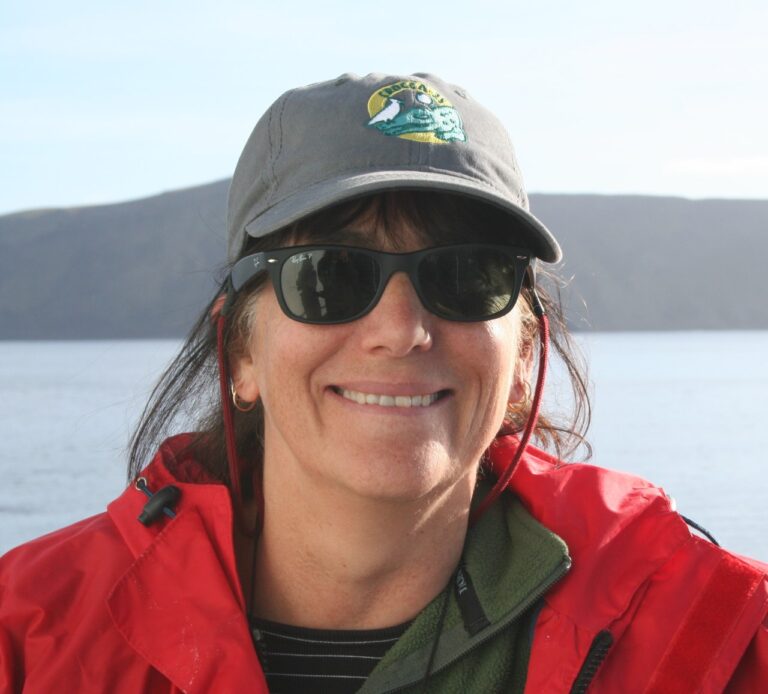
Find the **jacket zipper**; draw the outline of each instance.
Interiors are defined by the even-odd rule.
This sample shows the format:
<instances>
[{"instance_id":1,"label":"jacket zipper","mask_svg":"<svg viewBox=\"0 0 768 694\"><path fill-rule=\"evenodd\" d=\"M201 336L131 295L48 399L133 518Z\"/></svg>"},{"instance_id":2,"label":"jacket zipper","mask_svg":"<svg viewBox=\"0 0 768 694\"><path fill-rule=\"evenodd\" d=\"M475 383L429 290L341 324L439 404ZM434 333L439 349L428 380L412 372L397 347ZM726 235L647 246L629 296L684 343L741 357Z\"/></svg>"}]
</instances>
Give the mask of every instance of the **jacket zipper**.
<instances>
[{"instance_id":1,"label":"jacket zipper","mask_svg":"<svg viewBox=\"0 0 768 694\"><path fill-rule=\"evenodd\" d=\"M265 677L265 679L269 670L269 665L267 655L268 651L266 645L266 643L261 630L256 627L251 626L251 633L256 652Z\"/></svg>"},{"instance_id":2,"label":"jacket zipper","mask_svg":"<svg viewBox=\"0 0 768 694\"><path fill-rule=\"evenodd\" d=\"M482 645L489 639L505 629L523 614L555 585L568 571L571 565L570 559L566 559L559 565L542 585L524 601L518 607L514 613L495 629L489 631L484 638L458 653L447 663L429 673L430 678L448 667L454 662L470 653ZM395 694L418 684L420 680L416 680L391 689L382 690L377 694Z\"/></svg>"},{"instance_id":3,"label":"jacket zipper","mask_svg":"<svg viewBox=\"0 0 768 694\"><path fill-rule=\"evenodd\" d=\"M570 694L585 694L613 643L613 637L609 630L602 630L595 637L590 647L584 662L578 674L570 691Z\"/></svg>"}]
</instances>

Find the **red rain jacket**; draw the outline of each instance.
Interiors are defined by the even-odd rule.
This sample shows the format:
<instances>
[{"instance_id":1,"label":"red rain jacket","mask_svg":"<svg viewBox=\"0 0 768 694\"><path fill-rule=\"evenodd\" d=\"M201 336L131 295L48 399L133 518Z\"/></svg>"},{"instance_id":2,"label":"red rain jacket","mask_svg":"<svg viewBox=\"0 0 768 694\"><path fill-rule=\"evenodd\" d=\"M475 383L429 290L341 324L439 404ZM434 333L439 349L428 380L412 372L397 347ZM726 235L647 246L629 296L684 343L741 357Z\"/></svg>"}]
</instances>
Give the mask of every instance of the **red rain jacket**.
<instances>
[{"instance_id":1,"label":"red rain jacket","mask_svg":"<svg viewBox=\"0 0 768 694\"><path fill-rule=\"evenodd\" d=\"M50 693L67 687L74 692L250 692L266 694L267 689L244 616L244 602L236 570L232 540L232 512L227 488L208 480L198 464L175 457L188 439L179 436L166 442L144 475L152 491L172 482L183 492L173 520L163 517L148 528L137 521L147 498L132 485L103 513L19 547L0 560L0 692ZM582 464L562 464L537 450L528 449L510 485L539 521L566 540L573 560L572 570L549 592L536 623L525 694L569 693L598 633L608 630L615 640L589 689L590 694L768 692L768 567L742 560L690 534L662 491L637 478ZM500 438L491 449L493 466L500 470L509 460L517 441Z\"/></svg>"}]
</instances>

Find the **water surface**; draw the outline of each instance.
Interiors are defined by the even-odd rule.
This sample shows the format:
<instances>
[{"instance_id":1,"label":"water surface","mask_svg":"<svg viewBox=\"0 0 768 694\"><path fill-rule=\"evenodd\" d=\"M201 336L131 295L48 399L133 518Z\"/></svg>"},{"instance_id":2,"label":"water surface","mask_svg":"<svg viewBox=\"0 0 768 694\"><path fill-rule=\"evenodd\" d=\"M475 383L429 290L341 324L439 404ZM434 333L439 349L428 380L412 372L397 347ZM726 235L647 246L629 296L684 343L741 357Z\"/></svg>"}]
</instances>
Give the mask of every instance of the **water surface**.
<instances>
[{"instance_id":1,"label":"water surface","mask_svg":"<svg viewBox=\"0 0 768 694\"><path fill-rule=\"evenodd\" d=\"M724 545L737 552L768 560L765 453L768 448L768 429L761 419L768 409L768 332L659 333L592 334L582 338L591 364L595 410L591 434L595 464L632 472L663 486L685 514L711 530ZM106 505L125 485L125 448L133 425L158 374L178 347L177 341L97 341L89 342L0 342L0 473L0 553L21 542L103 510ZM556 370L545 401L563 401Z\"/></svg>"}]
</instances>

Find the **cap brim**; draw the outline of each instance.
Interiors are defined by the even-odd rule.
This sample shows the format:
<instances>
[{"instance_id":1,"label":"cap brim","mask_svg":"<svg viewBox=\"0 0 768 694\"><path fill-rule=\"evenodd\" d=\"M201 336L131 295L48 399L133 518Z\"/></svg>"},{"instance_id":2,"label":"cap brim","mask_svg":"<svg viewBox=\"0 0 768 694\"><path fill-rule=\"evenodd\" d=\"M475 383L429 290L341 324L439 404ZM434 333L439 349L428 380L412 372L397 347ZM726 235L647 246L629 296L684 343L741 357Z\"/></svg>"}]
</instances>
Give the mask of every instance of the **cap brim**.
<instances>
[{"instance_id":1,"label":"cap brim","mask_svg":"<svg viewBox=\"0 0 768 694\"><path fill-rule=\"evenodd\" d=\"M461 194L487 202L504 210L521 223L531 250L541 260L551 263L558 262L562 256L560 246L544 224L528 211L518 206L489 187L452 175L430 172L408 170L404 171L382 171L337 177L303 189L279 201L246 224L245 231L250 236L261 237L276 231L328 206L370 193L398 189L429 189Z\"/></svg>"}]
</instances>

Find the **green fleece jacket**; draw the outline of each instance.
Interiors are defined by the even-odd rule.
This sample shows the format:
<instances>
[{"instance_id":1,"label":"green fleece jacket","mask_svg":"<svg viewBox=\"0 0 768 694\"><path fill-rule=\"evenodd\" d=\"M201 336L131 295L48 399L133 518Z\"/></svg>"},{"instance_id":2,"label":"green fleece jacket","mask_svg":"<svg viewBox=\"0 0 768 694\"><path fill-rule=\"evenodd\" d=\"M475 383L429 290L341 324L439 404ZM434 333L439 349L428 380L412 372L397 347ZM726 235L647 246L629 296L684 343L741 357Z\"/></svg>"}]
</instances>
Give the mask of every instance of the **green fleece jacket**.
<instances>
[{"instance_id":1,"label":"green fleece jacket","mask_svg":"<svg viewBox=\"0 0 768 694\"><path fill-rule=\"evenodd\" d=\"M376 667L360 690L360 694L383 694L391 692L449 694L465 694L470 691L523 693L531 643L531 631L538 601L570 568L571 561L565 543L533 518L514 497L505 494L504 503L494 504L468 533L464 550L462 576L427 606ZM428 677L427 671L438 631L439 637ZM446 597L448 602L441 626L441 615Z\"/></svg>"}]
</instances>

